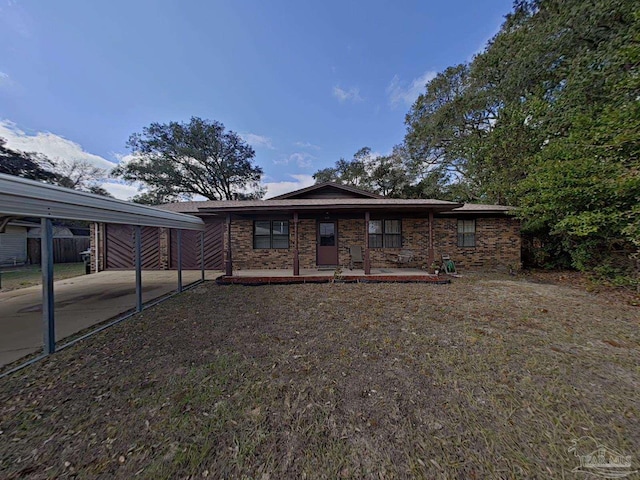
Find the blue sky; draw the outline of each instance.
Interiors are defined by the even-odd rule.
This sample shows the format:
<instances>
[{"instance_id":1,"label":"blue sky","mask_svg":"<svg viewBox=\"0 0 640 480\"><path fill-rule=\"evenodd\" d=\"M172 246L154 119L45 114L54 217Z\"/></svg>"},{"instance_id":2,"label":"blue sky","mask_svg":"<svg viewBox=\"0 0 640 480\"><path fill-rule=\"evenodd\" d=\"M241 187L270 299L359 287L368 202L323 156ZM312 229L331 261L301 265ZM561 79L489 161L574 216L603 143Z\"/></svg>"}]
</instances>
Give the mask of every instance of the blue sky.
<instances>
[{"instance_id":1,"label":"blue sky","mask_svg":"<svg viewBox=\"0 0 640 480\"><path fill-rule=\"evenodd\" d=\"M471 58L497 30L511 7L511 0L407 1L261 1L75 0L0 0L0 135L8 139L11 147L46 153L51 157L83 158L105 167L128 154L125 144L130 134L153 122L183 121L195 116L221 121L253 145L271 195L309 184L314 170L332 165L340 157L350 158L363 145L383 154L402 141L405 131L404 116L432 74ZM112 185L107 188L123 199L135 193L135 187Z\"/></svg>"}]
</instances>

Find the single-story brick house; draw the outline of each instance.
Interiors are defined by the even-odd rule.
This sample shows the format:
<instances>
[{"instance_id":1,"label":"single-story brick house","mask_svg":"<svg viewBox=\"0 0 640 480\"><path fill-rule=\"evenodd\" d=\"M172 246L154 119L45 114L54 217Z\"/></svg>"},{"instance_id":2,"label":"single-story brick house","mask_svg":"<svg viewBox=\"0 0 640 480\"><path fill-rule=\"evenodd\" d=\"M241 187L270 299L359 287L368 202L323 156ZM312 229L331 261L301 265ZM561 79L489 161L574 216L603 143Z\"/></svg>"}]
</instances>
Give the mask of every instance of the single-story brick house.
<instances>
[{"instance_id":1,"label":"single-story brick house","mask_svg":"<svg viewBox=\"0 0 640 480\"><path fill-rule=\"evenodd\" d=\"M182 268L199 268L201 251L204 251L206 269L224 269L229 276L236 269L290 269L296 274L302 269L346 267L351 263L350 247L359 246L363 254L363 269L401 267L424 268L447 253L462 269L481 268L520 268L521 258L520 223L511 213L511 208L497 205L462 204L432 199L397 199L387 198L353 187L327 182L265 200L209 201L183 202L164 205L159 208L200 216L206 223L203 250L197 233L184 232L182 238ZM132 268L131 229L126 226L102 225L97 237L93 231L92 238L102 238L99 259L100 268ZM144 253L143 268L176 268L176 235L174 231L144 227L142 237ZM400 252L413 254L410 262L397 264Z\"/></svg>"}]
</instances>

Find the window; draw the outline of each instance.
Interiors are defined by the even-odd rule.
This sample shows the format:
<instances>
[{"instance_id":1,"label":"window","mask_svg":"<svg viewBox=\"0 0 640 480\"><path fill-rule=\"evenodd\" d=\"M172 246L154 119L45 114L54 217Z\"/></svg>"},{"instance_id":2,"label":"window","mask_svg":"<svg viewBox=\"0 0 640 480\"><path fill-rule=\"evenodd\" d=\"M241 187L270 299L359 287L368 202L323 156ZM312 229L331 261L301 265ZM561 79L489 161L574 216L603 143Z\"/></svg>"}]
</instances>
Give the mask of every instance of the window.
<instances>
[{"instance_id":1,"label":"window","mask_svg":"<svg viewBox=\"0 0 640 480\"><path fill-rule=\"evenodd\" d=\"M475 247L475 220L464 220L458 219L458 247Z\"/></svg>"},{"instance_id":2,"label":"window","mask_svg":"<svg viewBox=\"0 0 640 480\"><path fill-rule=\"evenodd\" d=\"M254 249L285 249L289 248L289 222L286 220L266 220L262 221L254 221Z\"/></svg>"},{"instance_id":3,"label":"window","mask_svg":"<svg viewBox=\"0 0 640 480\"><path fill-rule=\"evenodd\" d=\"M369 244L370 248L401 248L402 244L401 229L401 220L371 220L369 223Z\"/></svg>"}]
</instances>

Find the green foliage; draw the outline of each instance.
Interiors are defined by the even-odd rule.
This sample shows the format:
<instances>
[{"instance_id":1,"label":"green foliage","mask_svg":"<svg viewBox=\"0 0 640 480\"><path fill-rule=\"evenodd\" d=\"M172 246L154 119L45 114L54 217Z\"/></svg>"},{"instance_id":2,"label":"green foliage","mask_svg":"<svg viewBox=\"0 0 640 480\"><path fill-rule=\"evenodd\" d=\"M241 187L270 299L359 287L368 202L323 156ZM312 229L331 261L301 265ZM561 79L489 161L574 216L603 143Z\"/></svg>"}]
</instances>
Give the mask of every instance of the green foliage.
<instances>
[{"instance_id":1,"label":"green foliage","mask_svg":"<svg viewBox=\"0 0 640 480\"><path fill-rule=\"evenodd\" d=\"M238 134L232 131L226 131L223 123L192 117L189 123L171 122L167 124L154 123L144 128L142 133L134 133L129 139L128 144L135 158L129 162L114 169L113 174L131 182L140 182L149 188L148 195L138 197L135 201L152 203L158 199L189 198L194 195L199 195L212 200L230 200L240 198L261 198L265 193L260 184L263 171L259 166L253 164L254 150L242 140Z\"/></svg>"},{"instance_id":2,"label":"green foliage","mask_svg":"<svg viewBox=\"0 0 640 480\"><path fill-rule=\"evenodd\" d=\"M391 197L397 197L404 196L405 190L409 183L409 178L405 164L405 149L401 146L395 146L391 155L387 156L379 156L373 155L369 147L363 147L354 154L352 159L348 160L342 158L336 162L334 167L318 170L314 175L315 183L332 182L353 186Z\"/></svg>"},{"instance_id":3,"label":"green foliage","mask_svg":"<svg viewBox=\"0 0 640 480\"><path fill-rule=\"evenodd\" d=\"M620 277L632 267L628 257L640 248L640 74L640 8L632 0L532 0L516 2L501 29L484 51L470 63L448 68L432 80L406 116L408 131L405 141L410 153L411 171L415 174L437 168L447 173L438 181L444 190L456 188L457 197L518 206L525 231L543 240L538 260L547 266L560 265L568 258L572 266L580 269L605 272Z\"/></svg>"}]
</instances>

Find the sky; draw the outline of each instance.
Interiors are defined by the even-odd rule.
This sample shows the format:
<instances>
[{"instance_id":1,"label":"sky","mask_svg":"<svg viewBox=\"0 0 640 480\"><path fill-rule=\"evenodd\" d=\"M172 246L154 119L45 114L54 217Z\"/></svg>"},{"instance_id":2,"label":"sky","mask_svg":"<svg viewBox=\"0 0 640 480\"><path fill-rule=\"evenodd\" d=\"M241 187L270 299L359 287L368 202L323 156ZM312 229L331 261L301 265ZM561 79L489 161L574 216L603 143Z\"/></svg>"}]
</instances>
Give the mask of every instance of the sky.
<instances>
[{"instance_id":1,"label":"sky","mask_svg":"<svg viewBox=\"0 0 640 480\"><path fill-rule=\"evenodd\" d=\"M108 169L131 153L126 148L127 137L153 122L188 121L192 115L222 122L227 128L240 134L256 151L255 162L263 168L268 197L313 184L312 173L367 146L379 154L389 153L394 145L402 142L405 132L404 117L428 80L446 67L470 60L496 32L511 8L512 0L379 1L207 0L0 0L0 133L10 148L43 153L53 159L85 160ZM110 182L104 186L116 197L126 199L136 194L138 186Z\"/></svg>"}]
</instances>

